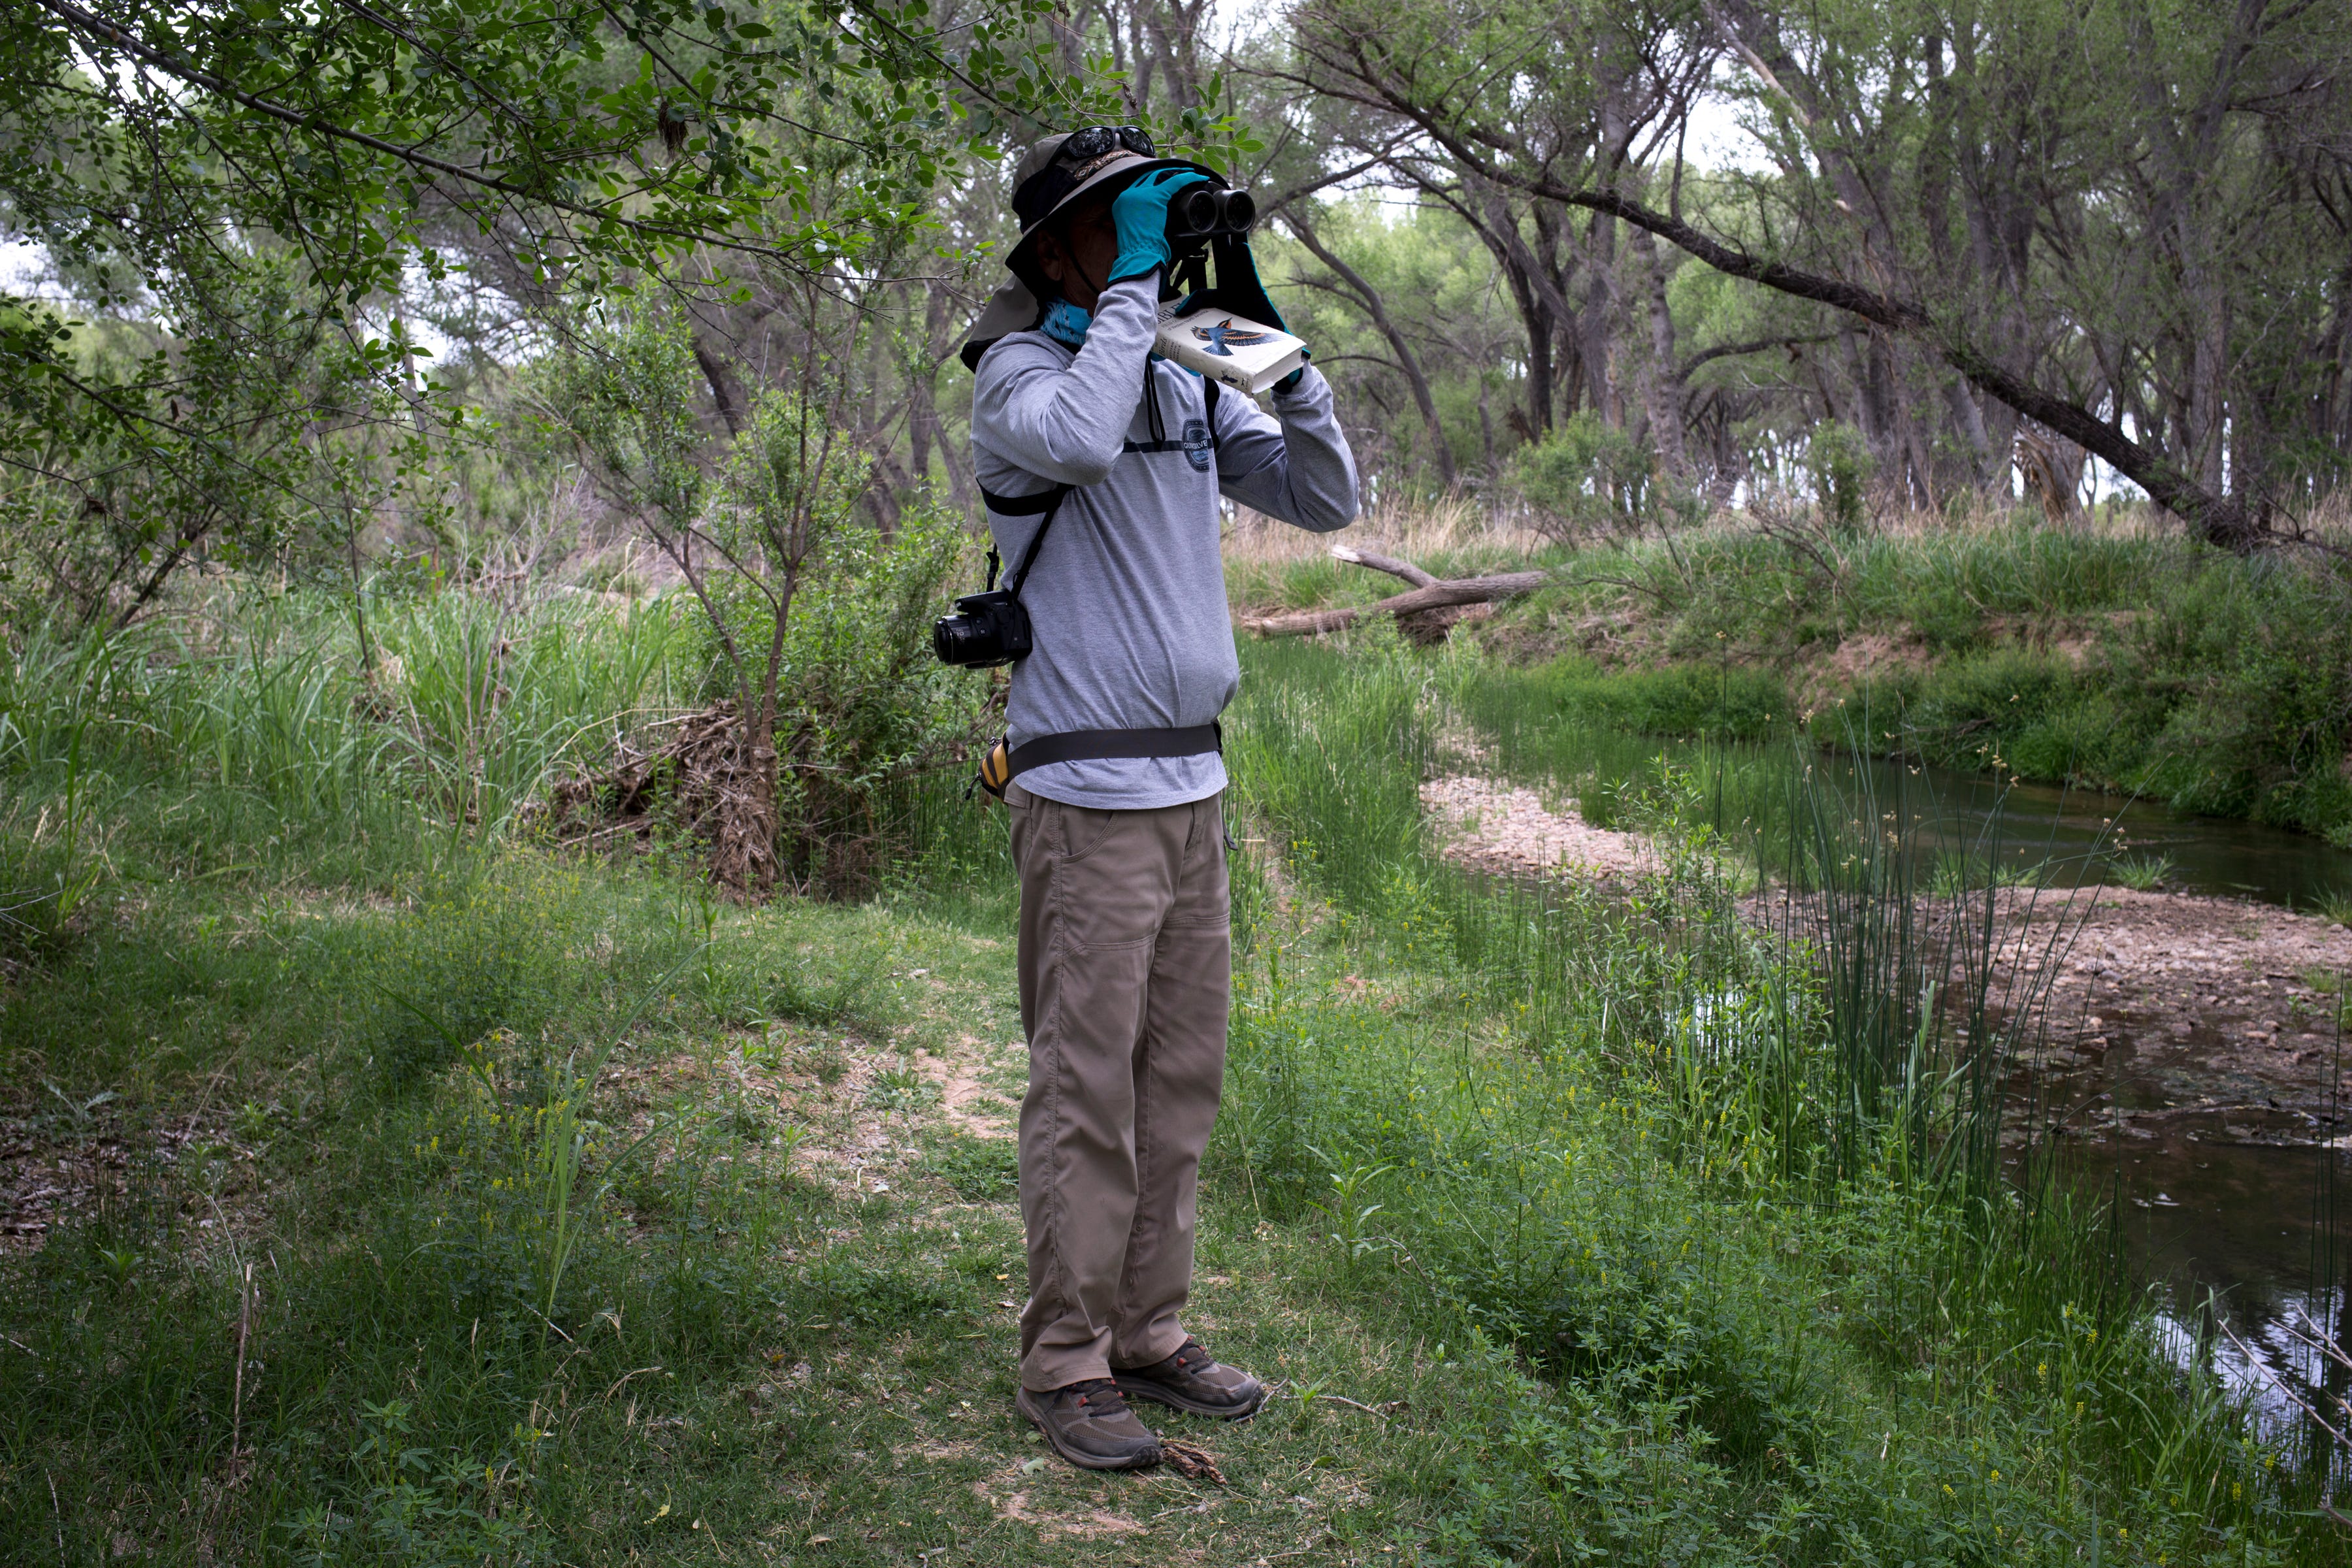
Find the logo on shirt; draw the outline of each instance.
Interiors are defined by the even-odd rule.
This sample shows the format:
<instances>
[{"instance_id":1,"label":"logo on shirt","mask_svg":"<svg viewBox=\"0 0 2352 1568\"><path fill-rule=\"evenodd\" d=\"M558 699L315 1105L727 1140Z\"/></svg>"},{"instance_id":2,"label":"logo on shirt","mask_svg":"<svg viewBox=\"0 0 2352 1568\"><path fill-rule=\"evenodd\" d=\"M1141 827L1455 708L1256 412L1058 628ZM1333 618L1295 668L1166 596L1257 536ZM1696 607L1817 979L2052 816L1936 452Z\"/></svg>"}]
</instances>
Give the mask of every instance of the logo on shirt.
<instances>
[{"instance_id":1,"label":"logo on shirt","mask_svg":"<svg viewBox=\"0 0 2352 1568\"><path fill-rule=\"evenodd\" d=\"M1186 421L1182 428L1182 438L1186 458L1196 471L1206 472L1210 468L1213 458L1213 448L1207 426L1203 420L1192 419Z\"/></svg>"}]
</instances>

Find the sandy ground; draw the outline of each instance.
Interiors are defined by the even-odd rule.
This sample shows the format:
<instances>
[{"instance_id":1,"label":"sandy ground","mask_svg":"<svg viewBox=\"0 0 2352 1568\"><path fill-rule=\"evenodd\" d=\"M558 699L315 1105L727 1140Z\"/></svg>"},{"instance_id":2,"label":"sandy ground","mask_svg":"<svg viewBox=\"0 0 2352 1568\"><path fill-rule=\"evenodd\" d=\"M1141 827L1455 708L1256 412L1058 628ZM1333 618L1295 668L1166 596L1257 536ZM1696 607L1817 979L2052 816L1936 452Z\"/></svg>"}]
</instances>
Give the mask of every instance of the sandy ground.
<instances>
[{"instance_id":1,"label":"sandy ground","mask_svg":"<svg viewBox=\"0 0 2352 1568\"><path fill-rule=\"evenodd\" d=\"M1584 822L1570 801L1553 810L1532 790L1489 779L1457 775L1424 784L1419 792L1423 805L1447 830L1447 857L1477 869L1503 875L1563 875L1611 882L1624 882L1664 868L1654 847L1642 835L1597 827Z\"/></svg>"},{"instance_id":2,"label":"sandy ground","mask_svg":"<svg viewBox=\"0 0 2352 1568\"><path fill-rule=\"evenodd\" d=\"M2352 971L2352 929L2270 905L2200 895L2094 887L2073 890L2005 889L1994 896L1998 920L1990 942L1991 998L2041 996L2046 1027L2028 1068L2088 1100L2109 1095L2126 1120L2190 1113L2323 1113L2338 1088L2352 1089L2352 1051L2339 1062L2339 989ZM1568 803L1554 810L1535 791L1491 779L1455 775L1423 785L1423 804L1445 830L1447 858L1494 875L1557 876L1622 884L1661 868L1656 852L1640 835L1592 827ZM1787 921L1767 895L1750 905L1767 924Z\"/></svg>"}]
</instances>

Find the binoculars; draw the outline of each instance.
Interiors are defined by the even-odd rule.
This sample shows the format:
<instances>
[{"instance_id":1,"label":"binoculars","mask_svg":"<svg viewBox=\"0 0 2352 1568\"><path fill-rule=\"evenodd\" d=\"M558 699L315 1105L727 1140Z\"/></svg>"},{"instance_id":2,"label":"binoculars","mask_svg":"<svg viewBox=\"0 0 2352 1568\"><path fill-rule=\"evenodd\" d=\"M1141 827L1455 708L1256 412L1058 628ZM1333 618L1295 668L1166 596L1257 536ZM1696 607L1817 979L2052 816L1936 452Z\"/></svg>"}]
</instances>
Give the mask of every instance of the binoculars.
<instances>
[{"instance_id":1,"label":"binoculars","mask_svg":"<svg viewBox=\"0 0 2352 1568\"><path fill-rule=\"evenodd\" d=\"M1255 202L1245 190L1216 188L1202 183L1179 190L1169 202L1166 235L1172 251L1180 252L1212 239L1244 237L1255 221Z\"/></svg>"}]
</instances>

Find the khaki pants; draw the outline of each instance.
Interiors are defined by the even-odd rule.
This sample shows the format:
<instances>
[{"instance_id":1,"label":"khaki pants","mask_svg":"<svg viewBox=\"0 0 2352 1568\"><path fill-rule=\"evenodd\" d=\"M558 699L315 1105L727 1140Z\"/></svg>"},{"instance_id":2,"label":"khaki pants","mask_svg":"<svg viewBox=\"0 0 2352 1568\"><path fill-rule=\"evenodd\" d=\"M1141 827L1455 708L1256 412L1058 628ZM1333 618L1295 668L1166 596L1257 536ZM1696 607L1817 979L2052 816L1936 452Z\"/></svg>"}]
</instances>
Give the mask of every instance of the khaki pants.
<instances>
[{"instance_id":1,"label":"khaki pants","mask_svg":"<svg viewBox=\"0 0 2352 1568\"><path fill-rule=\"evenodd\" d=\"M1027 1239L1029 1298L1021 1321L1023 1384L1039 1393L1169 1356L1186 1338L1177 1318L1188 1297L1193 1256L1198 1165L1218 1108L1224 1058L1230 977L1228 889L1220 796L1163 809L1116 811L1075 807L1031 795L1014 783L1005 793L1021 889L1018 973L1031 1068L1020 1121L1020 1194Z\"/></svg>"}]
</instances>

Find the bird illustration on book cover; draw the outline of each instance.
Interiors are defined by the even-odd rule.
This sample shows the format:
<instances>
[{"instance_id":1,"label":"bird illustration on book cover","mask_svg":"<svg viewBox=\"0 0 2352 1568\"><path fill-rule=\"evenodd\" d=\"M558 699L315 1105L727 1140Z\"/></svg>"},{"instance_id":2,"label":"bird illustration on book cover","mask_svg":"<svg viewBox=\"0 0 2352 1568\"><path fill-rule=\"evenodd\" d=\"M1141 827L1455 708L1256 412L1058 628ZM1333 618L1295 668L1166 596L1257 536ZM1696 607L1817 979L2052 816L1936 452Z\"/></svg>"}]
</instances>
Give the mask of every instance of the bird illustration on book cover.
<instances>
[{"instance_id":1,"label":"bird illustration on book cover","mask_svg":"<svg viewBox=\"0 0 2352 1568\"><path fill-rule=\"evenodd\" d=\"M1246 347L1266 342L1272 334L1265 331L1237 325L1232 317L1227 318L1214 325L1192 328L1192 336L1208 345L1207 353L1221 357L1232 357L1233 347Z\"/></svg>"}]
</instances>

